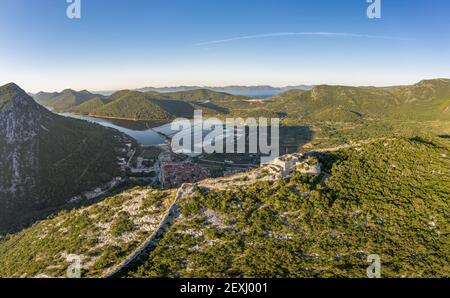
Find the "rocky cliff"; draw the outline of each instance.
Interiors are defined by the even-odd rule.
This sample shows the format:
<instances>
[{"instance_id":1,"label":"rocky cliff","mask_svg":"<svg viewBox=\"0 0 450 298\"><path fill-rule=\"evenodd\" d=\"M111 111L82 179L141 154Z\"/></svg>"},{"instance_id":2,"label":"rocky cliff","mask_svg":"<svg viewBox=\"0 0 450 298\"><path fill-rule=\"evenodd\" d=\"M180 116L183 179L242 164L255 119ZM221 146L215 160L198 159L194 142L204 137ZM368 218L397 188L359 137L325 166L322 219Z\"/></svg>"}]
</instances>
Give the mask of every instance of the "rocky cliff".
<instances>
[{"instance_id":1,"label":"rocky cliff","mask_svg":"<svg viewBox=\"0 0 450 298\"><path fill-rule=\"evenodd\" d=\"M39 218L43 211L58 207L81 191L88 190L121 174L117 162L117 157L120 153L126 138L117 132L86 122L65 118L52 113L35 102L28 94L15 84L11 83L0 88L0 232L7 231L24 224L28 224Z\"/></svg>"}]
</instances>

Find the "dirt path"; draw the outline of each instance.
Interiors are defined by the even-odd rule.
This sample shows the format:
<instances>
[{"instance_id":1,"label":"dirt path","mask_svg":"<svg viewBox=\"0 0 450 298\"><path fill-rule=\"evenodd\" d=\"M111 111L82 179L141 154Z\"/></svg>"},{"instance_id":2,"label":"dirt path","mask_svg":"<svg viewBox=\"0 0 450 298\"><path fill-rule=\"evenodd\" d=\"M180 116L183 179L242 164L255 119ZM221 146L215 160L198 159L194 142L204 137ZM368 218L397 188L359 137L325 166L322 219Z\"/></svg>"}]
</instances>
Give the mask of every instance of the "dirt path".
<instances>
[{"instance_id":1,"label":"dirt path","mask_svg":"<svg viewBox=\"0 0 450 298\"><path fill-rule=\"evenodd\" d=\"M155 248L159 241L179 214L178 210L179 204L180 199L184 197L184 195L189 194L193 192L193 185L189 184L183 184L178 190L174 198L173 202L168 209L166 213L156 229L146 240L125 259L118 265L102 276L104 278L112 278L120 276L123 272L141 258L151 252Z\"/></svg>"}]
</instances>

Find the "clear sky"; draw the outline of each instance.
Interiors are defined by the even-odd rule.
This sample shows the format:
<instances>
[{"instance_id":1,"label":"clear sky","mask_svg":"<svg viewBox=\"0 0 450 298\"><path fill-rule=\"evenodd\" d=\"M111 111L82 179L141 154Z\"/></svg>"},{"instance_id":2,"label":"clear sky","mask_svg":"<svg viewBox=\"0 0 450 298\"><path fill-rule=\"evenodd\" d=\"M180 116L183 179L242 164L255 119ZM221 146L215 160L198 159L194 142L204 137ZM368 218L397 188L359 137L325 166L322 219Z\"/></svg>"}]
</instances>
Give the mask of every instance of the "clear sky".
<instances>
[{"instance_id":1,"label":"clear sky","mask_svg":"<svg viewBox=\"0 0 450 298\"><path fill-rule=\"evenodd\" d=\"M150 86L200 85L219 86L234 84L245 85L268 84L278 86L304 84L388 85L413 83L426 78L450 77L450 0L382 0L382 20L367 19L366 10L368 6L365 0L120 0L82 0L81 20L71 20L66 17L67 0L1 0L0 13L0 85L14 81L29 92L61 90L67 88L97 90L112 90Z\"/></svg>"}]
</instances>

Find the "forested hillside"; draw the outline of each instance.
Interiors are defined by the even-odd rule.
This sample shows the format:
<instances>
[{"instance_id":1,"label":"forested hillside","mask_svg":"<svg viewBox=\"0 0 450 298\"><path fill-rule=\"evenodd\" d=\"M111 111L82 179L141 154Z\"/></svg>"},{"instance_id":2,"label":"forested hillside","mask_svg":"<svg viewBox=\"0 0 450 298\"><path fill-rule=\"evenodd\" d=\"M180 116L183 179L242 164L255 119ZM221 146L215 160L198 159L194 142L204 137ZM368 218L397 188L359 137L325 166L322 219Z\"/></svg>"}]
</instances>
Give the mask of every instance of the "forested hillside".
<instances>
[{"instance_id":1,"label":"forested hillside","mask_svg":"<svg viewBox=\"0 0 450 298\"><path fill-rule=\"evenodd\" d=\"M414 85L409 86L379 87L359 87L320 85L309 90L293 89L265 100L257 100L225 93L202 89L175 92L159 93L154 91L142 92L125 90L116 92L108 98L79 92L77 96L69 95L67 90L60 95L51 97L47 94L39 94L34 97L42 104L53 108L60 112L71 112L93 116L130 119L137 120L166 120L181 117L193 117L193 109L202 109L205 115L224 118L228 116L243 117L274 117L286 119L290 121L317 121L350 122L385 119L398 120L398 119L423 121L438 120L445 120L450 118L450 79L436 79L422 81Z\"/></svg>"},{"instance_id":2,"label":"forested hillside","mask_svg":"<svg viewBox=\"0 0 450 298\"><path fill-rule=\"evenodd\" d=\"M57 112L66 112L90 100L97 98L104 98L101 95L93 94L86 90L80 91L76 91L71 89L67 89L58 94L58 92L50 93L41 92L35 95L34 98L38 103L54 110Z\"/></svg>"},{"instance_id":3,"label":"forested hillside","mask_svg":"<svg viewBox=\"0 0 450 298\"><path fill-rule=\"evenodd\" d=\"M449 205L450 189L450 143L448 139L424 135L416 138L381 138L355 144L335 151L309 152L321 164L322 172L318 175L302 174L300 169L288 178L253 182L249 178L236 181L231 176L228 185L218 188L220 183L210 180L207 184L215 187L193 186L194 194L186 193L179 201L179 213L154 250L138 264L127 268L122 274L134 277L366 277L367 255L378 254L382 261L382 277L450 277ZM107 271L132 251L141 240L142 220L149 219L166 207L165 199L170 192L165 192L136 189L119 195L91 207L52 217L18 234L6 237L0 243L4 253L0 255L0 275L8 276L45 274L51 276L64 275L66 253L83 254L84 276L98 276ZM258 170L260 179L264 179L265 171ZM131 242L123 242L125 239L136 239Z\"/></svg>"},{"instance_id":4,"label":"forested hillside","mask_svg":"<svg viewBox=\"0 0 450 298\"><path fill-rule=\"evenodd\" d=\"M84 191L90 190L122 174L117 157L126 154L126 143L134 144L133 140L116 131L83 121L66 118L52 113L34 102L32 98L15 84L8 84L0 88L0 232L15 230L21 226L30 224L49 212L59 208L73 197Z\"/></svg>"},{"instance_id":5,"label":"forested hillside","mask_svg":"<svg viewBox=\"0 0 450 298\"><path fill-rule=\"evenodd\" d=\"M68 258L72 253L81 257L84 277L102 276L126 257L148 237L155 230L168 207L172 203L174 195L171 191L158 191L147 188L135 188L109 198L90 207L61 212L39 223L12 236L8 236L0 240L0 277L34 277L38 276L55 277L66 277L67 266L72 263Z\"/></svg>"},{"instance_id":6,"label":"forested hillside","mask_svg":"<svg viewBox=\"0 0 450 298\"><path fill-rule=\"evenodd\" d=\"M129 274L136 277L366 277L367 255L377 254L381 257L383 277L448 277L450 273L449 207L450 189L450 144L448 140L415 138L411 139L386 139L340 151L321 154L319 158L326 172L319 176L309 176L297 173L291 179L260 183L247 187L219 191L198 189L197 194L181 204L181 216L144 263Z\"/></svg>"},{"instance_id":7,"label":"forested hillside","mask_svg":"<svg viewBox=\"0 0 450 298\"><path fill-rule=\"evenodd\" d=\"M300 120L347 122L376 119L431 120L448 120L450 116L450 79L437 79L435 80L422 81L417 84L409 86L381 88L371 87L330 86L326 85L316 86L311 91L292 90L270 99L267 103L268 108L275 111L286 112L288 118Z\"/></svg>"}]
</instances>

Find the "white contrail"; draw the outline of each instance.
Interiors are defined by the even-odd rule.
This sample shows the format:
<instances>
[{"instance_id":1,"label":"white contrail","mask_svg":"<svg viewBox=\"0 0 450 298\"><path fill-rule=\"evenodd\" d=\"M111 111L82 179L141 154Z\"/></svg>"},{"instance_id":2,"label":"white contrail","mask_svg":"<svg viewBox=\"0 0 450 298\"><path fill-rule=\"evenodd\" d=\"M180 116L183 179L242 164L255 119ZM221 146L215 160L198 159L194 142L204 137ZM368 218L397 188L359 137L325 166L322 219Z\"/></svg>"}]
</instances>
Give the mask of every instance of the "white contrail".
<instances>
[{"instance_id":1,"label":"white contrail","mask_svg":"<svg viewBox=\"0 0 450 298\"><path fill-rule=\"evenodd\" d=\"M233 38L202 42L195 45L199 46L217 44L243 40L256 39L275 37L292 36L315 36L338 37L348 37L359 38L382 39L394 39L390 37L374 35L360 34L340 32L281 32L279 33L271 33L254 35L235 37Z\"/></svg>"}]
</instances>

